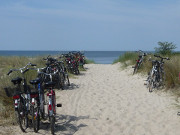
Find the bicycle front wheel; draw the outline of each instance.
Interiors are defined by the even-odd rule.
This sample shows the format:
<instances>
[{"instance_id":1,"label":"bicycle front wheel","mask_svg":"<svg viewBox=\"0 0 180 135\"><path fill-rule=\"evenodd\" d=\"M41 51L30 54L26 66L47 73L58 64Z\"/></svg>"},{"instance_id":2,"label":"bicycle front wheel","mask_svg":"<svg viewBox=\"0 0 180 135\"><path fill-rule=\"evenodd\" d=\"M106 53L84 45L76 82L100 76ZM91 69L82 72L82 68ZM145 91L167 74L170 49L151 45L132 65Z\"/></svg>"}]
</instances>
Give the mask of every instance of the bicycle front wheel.
<instances>
[{"instance_id":1,"label":"bicycle front wheel","mask_svg":"<svg viewBox=\"0 0 180 135\"><path fill-rule=\"evenodd\" d=\"M28 127L28 118L26 110L25 112L26 108L25 105L21 102L20 102L18 110L18 121L20 128L24 133L25 131Z\"/></svg>"},{"instance_id":2,"label":"bicycle front wheel","mask_svg":"<svg viewBox=\"0 0 180 135\"><path fill-rule=\"evenodd\" d=\"M137 72L138 65L137 62L134 68L133 75Z\"/></svg>"},{"instance_id":3,"label":"bicycle front wheel","mask_svg":"<svg viewBox=\"0 0 180 135\"><path fill-rule=\"evenodd\" d=\"M153 81L151 77L148 81L148 84L149 92L152 92L153 88Z\"/></svg>"}]
</instances>

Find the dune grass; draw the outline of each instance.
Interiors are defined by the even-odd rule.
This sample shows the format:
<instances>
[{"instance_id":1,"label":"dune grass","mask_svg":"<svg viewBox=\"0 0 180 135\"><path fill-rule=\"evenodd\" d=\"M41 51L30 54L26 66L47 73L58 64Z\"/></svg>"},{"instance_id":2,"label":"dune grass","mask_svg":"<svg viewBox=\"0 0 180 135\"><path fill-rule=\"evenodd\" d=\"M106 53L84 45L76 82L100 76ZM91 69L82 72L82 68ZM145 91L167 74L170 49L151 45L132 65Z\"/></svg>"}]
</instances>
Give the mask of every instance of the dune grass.
<instances>
[{"instance_id":1,"label":"dune grass","mask_svg":"<svg viewBox=\"0 0 180 135\"><path fill-rule=\"evenodd\" d=\"M95 64L95 62L96 61L92 60L86 58L85 60L85 64Z\"/></svg>"},{"instance_id":2,"label":"dune grass","mask_svg":"<svg viewBox=\"0 0 180 135\"><path fill-rule=\"evenodd\" d=\"M124 55L119 56L119 58L115 60L114 60L113 64L118 63L116 62L121 62L123 64L123 68L124 68L130 65L134 65L138 56L138 54L133 52L127 52L123 54Z\"/></svg>"},{"instance_id":3,"label":"dune grass","mask_svg":"<svg viewBox=\"0 0 180 135\"><path fill-rule=\"evenodd\" d=\"M164 68L166 75L166 80L165 82L166 88L179 88L180 86L179 74L180 72L180 53L175 53L167 56L168 58L169 56L170 60L164 60L165 64L164 63ZM120 59L115 60L114 63L121 62L125 68L126 67L131 65L135 65L136 59L138 59L138 57L137 53L132 52L128 52L123 55L118 58ZM152 63L148 60L151 58L153 60L159 58L154 57L152 53L151 55L147 55L144 59L143 63L140 68L139 70L138 68L138 73L146 74L150 71L152 67ZM165 57L167 57L166 56L162 56ZM133 68L132 71L133 73Z\"/></svg>"}]
</instances>

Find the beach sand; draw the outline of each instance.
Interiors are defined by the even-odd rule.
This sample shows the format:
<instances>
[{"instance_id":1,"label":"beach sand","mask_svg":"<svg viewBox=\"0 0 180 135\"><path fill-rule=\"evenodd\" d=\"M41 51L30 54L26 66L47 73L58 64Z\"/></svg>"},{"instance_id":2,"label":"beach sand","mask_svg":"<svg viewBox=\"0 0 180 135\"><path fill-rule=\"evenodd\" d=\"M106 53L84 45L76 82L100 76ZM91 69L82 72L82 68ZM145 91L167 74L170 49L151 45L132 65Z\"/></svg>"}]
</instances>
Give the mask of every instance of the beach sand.
<instances>
[{"instance_id":1,"label":"beach sand","mask_svg":"<svg viewBox=\"0 0 180 135\"><path fill-rule=\"evenodd\" d=\"M62 103L62 108L57 108L56 127L56 134L59 135L180 135L180 117L177 116L178 108L177 110L176 104L175 97L167 93L160 91L155 91L149 94L148 90L144 84L147 76L135 75L132 76L133 69L129 67L123 71L120 67L120 63L112 65L91 64L85 65L87 71L83 72L75 79L70 79L71 85L69 89L61 91L56 91L57 103ZM32 129L28 129L26 135L41 134L50 134L49 124L48 121L44 121L41 125L38 133L34 133ZM5 126L0 128L0 134L23 134L18 126L13 126L9 127Z\"/></svg>"}]
</instances>

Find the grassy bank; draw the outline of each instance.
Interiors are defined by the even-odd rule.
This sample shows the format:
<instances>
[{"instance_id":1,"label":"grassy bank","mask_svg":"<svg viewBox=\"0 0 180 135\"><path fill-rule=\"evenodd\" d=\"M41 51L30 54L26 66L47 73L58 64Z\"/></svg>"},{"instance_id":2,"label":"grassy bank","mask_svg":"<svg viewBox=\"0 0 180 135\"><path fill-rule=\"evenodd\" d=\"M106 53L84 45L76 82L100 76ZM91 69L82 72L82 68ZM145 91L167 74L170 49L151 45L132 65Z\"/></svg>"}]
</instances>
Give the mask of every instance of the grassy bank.
<instances>
[{"instance_id":1,"label":"grassy bank","mask_svg":"<svg viewBox=\"0 0 180 135\"><path fill-rule=\"evenodd\" d=\"M120 57L113 62L114 63L121 62L123 64L123 68L124 68L130 65L134 65L138 56L138 54L133 52L127 52L123 54L124 55L118 56Z\"/></svg>"},{"instance_id":2,"label":"grassy bank","mask_svg":"<svg viewBox=\"0 0 180 135\"><path fill-rule=\"evenodd\" d=\"M179 88L180 86L179 74L180 70L180 54L178 53L174 53L176 54L169 55L170 60L164 60L165 63L164 66L165 71L166 75L166 80L165 85L166 83L166 88ZM132 66L135 65L136 61L137 58L138 60L138 54L133 52L128 52L126 53L118 58L118 59L113 62L115 63L120 62L122 63L124 68L128 66ZM152 55L147 55L144 60L143 64L141 66L139 70L138 68L138 73L141 73L146 74L150 71L152 67L152 63L149 60L150 57L152 60L157 59ZM132 71L133 73L133 68ZM163 57L165 57L164 55Z\"/></svg>"}]
</instances>

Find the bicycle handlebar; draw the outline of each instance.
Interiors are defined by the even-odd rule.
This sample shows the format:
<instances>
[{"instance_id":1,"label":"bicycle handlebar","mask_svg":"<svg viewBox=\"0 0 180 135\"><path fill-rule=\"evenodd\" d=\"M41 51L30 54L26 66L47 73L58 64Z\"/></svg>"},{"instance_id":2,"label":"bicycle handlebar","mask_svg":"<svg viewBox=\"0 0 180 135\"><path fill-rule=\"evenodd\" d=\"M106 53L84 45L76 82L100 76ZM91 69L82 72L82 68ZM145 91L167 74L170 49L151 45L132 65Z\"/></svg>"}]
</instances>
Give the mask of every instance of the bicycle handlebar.
<instances>
[{"instance_id":1,"label":"bicycle handlebar","mask_svg":"<svg viewBox=\"0 0 180 135\"><path fill-rule=\"evenodd\" d=\"M25 70L21 73L23 74L28 71L30 70L28 69Z\"/></svg>"},{"instance_id":2,"label":"bicycle handlebar","mask_svg":"<svg viewBox=\"0 0 180 135\"><path fill-rule=\"evenodd\" d=\"M154 55L154 57L157 57L162 59L163 61L163 59L170 60L167 56L166 59L164 56L164 58L158 55Z\"/></svg>"},{"instance_id":3,"label":"bicycle handlebar","mask_svg":"<svg viewBox=\"0 0 180 135\"><path fill-rule=\"evenodd\" d=\"M11 68L10 71L6 74L8 75L12 73L13 72Z\"/></svg>"},{"instance_id":4,"label":"bicycle handlebar","mask_svg":"<svg viewBox=\"0 0 180 135\"><path fill-rule=\"evenodd\" d=\"M14 71L19 71L23 74L29 70L30 69L27 69L26 68L28 67L26 66L36 66L36 64L33 64L29 62L27 65L22 68L16 69L10 69L8 73L6 74L9 75ZM27 70L24 70L24 72L23 69Z\"/></svg>"}]
</instances>

